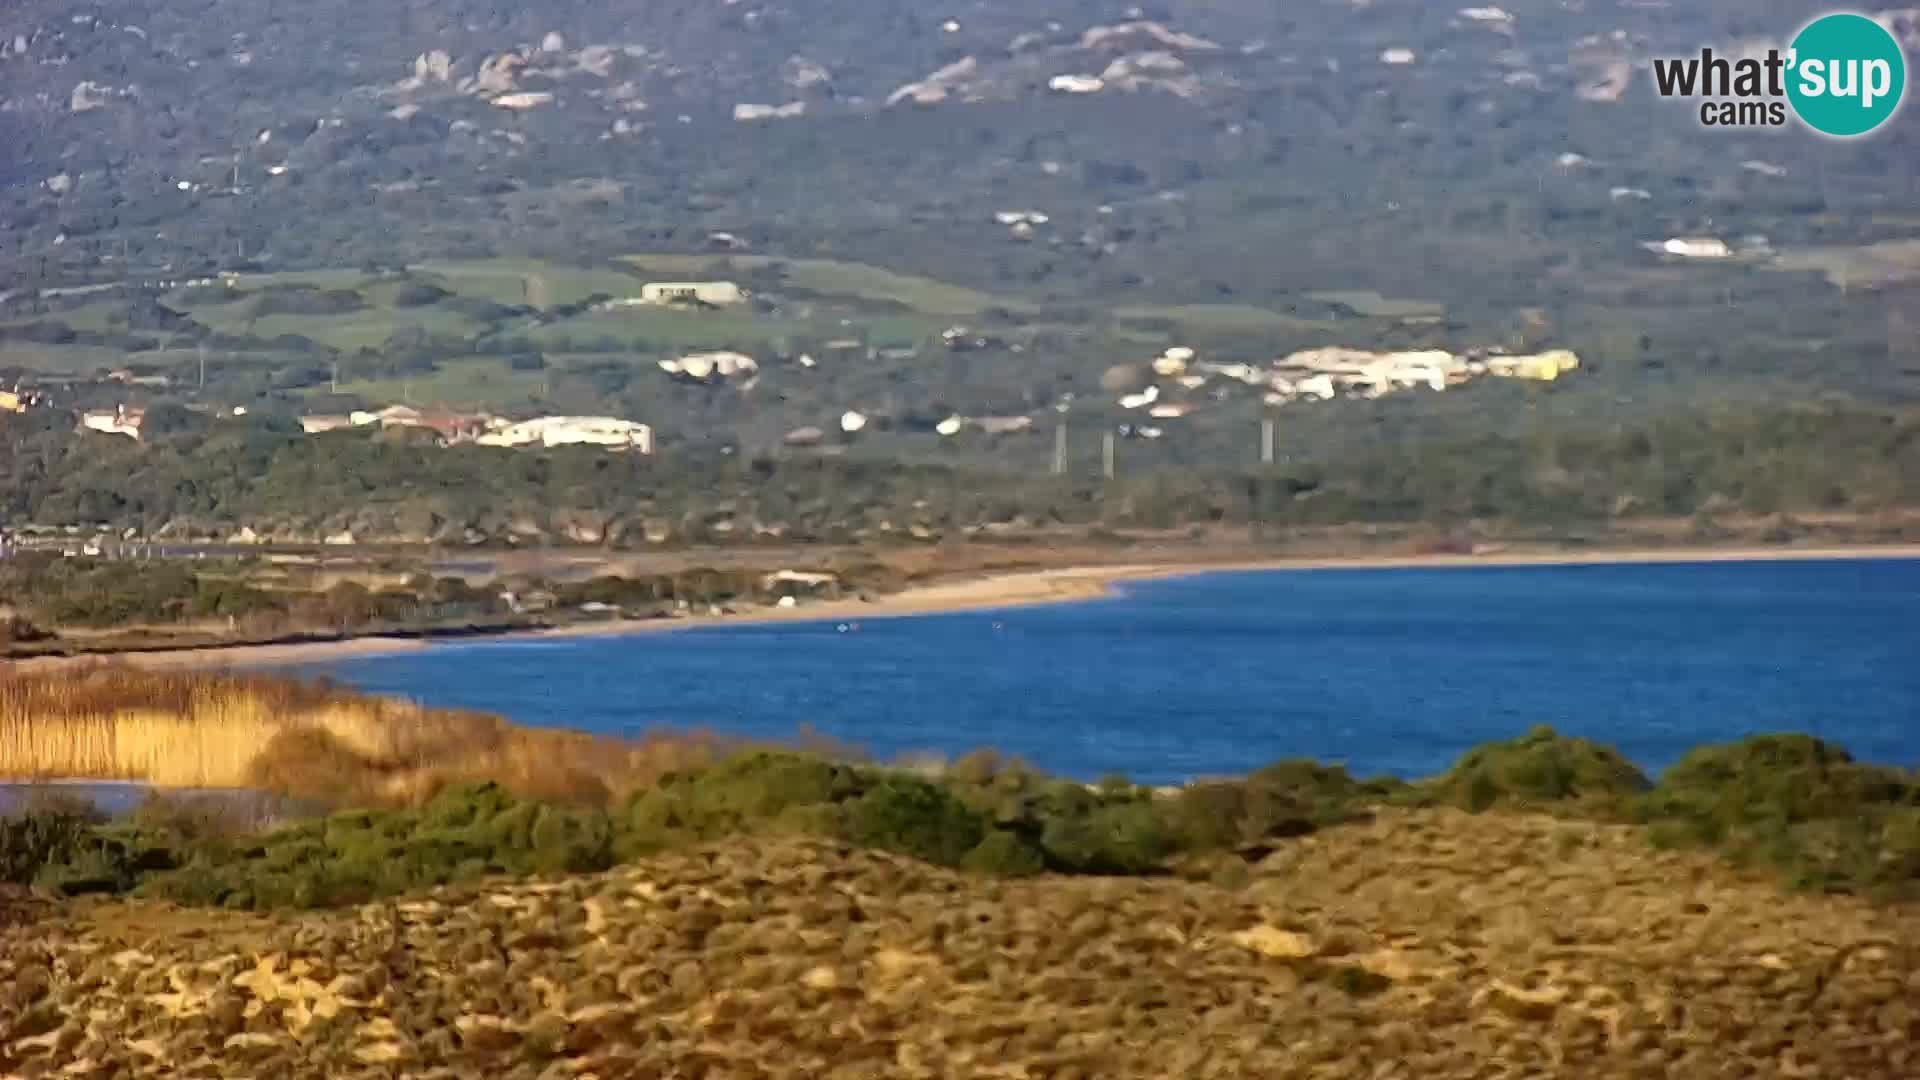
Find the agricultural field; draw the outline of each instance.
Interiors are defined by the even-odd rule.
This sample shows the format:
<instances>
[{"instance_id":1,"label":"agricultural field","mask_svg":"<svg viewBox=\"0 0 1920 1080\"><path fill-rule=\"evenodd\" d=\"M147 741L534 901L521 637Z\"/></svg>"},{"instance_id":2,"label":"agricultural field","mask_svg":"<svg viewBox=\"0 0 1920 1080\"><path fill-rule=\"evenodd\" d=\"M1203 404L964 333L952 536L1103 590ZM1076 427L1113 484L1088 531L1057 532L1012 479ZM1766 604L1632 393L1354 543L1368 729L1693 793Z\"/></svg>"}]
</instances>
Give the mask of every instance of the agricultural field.
<instances>
[{"instance_id":1,"label":"agricultural field","mask_svg":"<svg viewBox=\"0 0 1920 1080\"><path fill-rule=\"evenodd\" d=\"M460 296L485 300L502 305L547 308L577 304L596 294L617 297L635 294L644 280L619 270L572 267L541 260L500 258L479 260L430 261L409 267L413 272Z\"/></svg>"},{"instance_id":2,"label":"agricultural field","mask_svg":"<svg viewBox=\"0 0 1920 1080\"><path fill-rule=\"evenodd\" d=\"M72 345L44 345L15 341L0 342L0 369L17 368L47 375L84 375L115 367L124 362L127 356L122 350L96 346Z\"/></svg>"},{"instance_id":3,"label":"agricultural field","mask_svg":"<svg viewBox=\"0 0 1920 1080\"><path fill-rule=\"evenodd\" d=\"M783 287L799 292L869 304L894 305L929 315L976 316L991 308L1015 311L1027 310L1031 305L922 276L899 273L863 263L811 258L792 259L769 256L729 256L721 257L657 254L623 256L623 260L645 276L664 275L703 277L768 273L776 277Z\"/></svg>"},{"instance_id":4,"label":"agricultural field","mask_svg":"<svg viewBox=\"0 0 1920 1080\"><path fill-rule=\"evenodd\" d=\"M505 359L497 357L473 357L442 363L429 373L411 377L387 377L344 379L338 385L338 394L355 396L370 401L409 401L432 402L458 408L484 408L536 398L552 377L541 370L517 370ZM328 391L327 386L308 388L314 394Z\"/></svg>"}]
</instances>

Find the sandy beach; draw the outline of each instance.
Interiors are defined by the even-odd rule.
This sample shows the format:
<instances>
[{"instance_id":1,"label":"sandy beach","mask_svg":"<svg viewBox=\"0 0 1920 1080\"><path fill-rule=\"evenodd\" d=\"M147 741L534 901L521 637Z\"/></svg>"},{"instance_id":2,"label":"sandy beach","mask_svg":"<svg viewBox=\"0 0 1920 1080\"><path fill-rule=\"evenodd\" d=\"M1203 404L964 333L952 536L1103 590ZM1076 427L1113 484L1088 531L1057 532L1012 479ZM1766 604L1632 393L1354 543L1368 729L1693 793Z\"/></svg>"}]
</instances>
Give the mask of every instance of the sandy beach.
<instances>
[{"instance_id":1,"label":"sandy beach","mask_svg":"<svg viewBox=\"0 0 1920 1080\"><path fill-rule=\"evenodd\" d=\"M1920 545L1840 547L1613 550L1609 551L1511 550L1487 554L1158 563L1119 563L980 575L919 586L869 600L823 601L789 608L761 607L735 613L640 620L612 620L442 642L414 638L364 637L333 641L203 647L116 655L113 660L148 669L272 667L410 652L479 641L548 640L655 633L709 626L878 619L1089 600L1113 595L1116 587L1126 582L1224 572L1599 565L1612 564L1752 562L1848 559L1920 559ZM21 667L96 662L106 657L60 657L12 662Z\"/></svg>"}]
</instances>

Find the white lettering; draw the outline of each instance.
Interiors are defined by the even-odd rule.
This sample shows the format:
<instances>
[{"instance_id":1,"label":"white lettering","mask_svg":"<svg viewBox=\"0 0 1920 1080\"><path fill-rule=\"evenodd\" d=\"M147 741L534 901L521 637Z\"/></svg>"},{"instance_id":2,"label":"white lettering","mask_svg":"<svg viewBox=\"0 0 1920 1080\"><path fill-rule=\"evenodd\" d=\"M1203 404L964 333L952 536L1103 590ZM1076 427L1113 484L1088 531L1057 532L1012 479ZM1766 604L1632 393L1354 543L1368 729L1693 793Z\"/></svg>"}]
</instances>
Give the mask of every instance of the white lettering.
<instances>
[{"instance_id":1,"label":"white lettering","mask_svg":"<svg viewBox=\"0 0 1920 1080\"><path fill-rule=\"evenodd\" d=\"M1816 97L1824 96L1827 92L1825 77L1825 61L1810 58L1800 61L1799 72L1801 77L1802 93L1807 96Z\"/></svg>"},{"instance_id":2,"label":"white lettering","mask_svg":"<svg viewBox=\"0 0 1920 1080\"><path fill-rule=\"evenodd\" d=\"M1876 98L1887 96L1891 90L1891 66L1886 60L1871 60L1866 62L1862 94L1862 108L1870 108Z\"/></svg>"},{"instance_id":3,"label":"white lettering","mask_svg":"<svg viewBox=\"0 0 1920 1080\"><path fill-rule=\"evenodd\" d=\"M1859 84L1859 61L1855 60L1829 61L1830 72L1829 89L1832 95L1841 98L1857 95Z\"/></svg>"}]
</instances>

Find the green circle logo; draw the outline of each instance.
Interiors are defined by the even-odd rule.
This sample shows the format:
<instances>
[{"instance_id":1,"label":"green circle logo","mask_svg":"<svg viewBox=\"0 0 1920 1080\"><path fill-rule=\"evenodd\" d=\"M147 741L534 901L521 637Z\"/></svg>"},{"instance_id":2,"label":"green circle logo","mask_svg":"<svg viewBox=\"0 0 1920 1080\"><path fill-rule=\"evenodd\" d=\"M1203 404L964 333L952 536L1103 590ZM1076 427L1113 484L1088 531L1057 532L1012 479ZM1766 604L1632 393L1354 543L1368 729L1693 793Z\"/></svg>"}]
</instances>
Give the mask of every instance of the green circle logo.
<instances>
[{"instance_id":1,"label":"green circle logo","mask_svg":"<svg viewBox=\"0 0 1920 1080\"><path fill-rule=\"evenodd\" d=\"M1837 137L1860 136L1880 126L1895 113L1903 96L1906 66L1900 45L1887 29L1865 16L1850 13L1825 15L1806 26L1791 43L1788 62L1788 98L1800 119L1818 132Z\"/></svg>"}]
</instances>

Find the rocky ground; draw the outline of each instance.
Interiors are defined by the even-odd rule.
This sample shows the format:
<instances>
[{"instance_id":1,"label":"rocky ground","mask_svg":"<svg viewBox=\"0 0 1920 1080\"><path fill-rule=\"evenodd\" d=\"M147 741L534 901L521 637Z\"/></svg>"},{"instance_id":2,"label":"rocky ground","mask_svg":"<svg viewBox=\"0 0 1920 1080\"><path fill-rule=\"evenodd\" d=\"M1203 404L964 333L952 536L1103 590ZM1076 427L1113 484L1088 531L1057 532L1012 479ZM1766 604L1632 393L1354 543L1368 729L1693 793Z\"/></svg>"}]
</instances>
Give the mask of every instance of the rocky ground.
<instances>
[{"instance_id":1,"label":"rocky ground","mask_svg":"<svg viewBox=\"0 0 1920 1080\"><path fill-rule=\"evenodd\" d=\"M1633 830L1511 815L1405 811L1287 843L1232 886L1143 879L985 880L815 840L743 840L587 877L467 887L346 911L265 918L119 902L47 908L0 896L0 1076L979 1077L1911 1077L1920 1074L1920 912L1837 898L1792 897L1701 854L1656 852Z\"/></svg>"}]
</instances>

